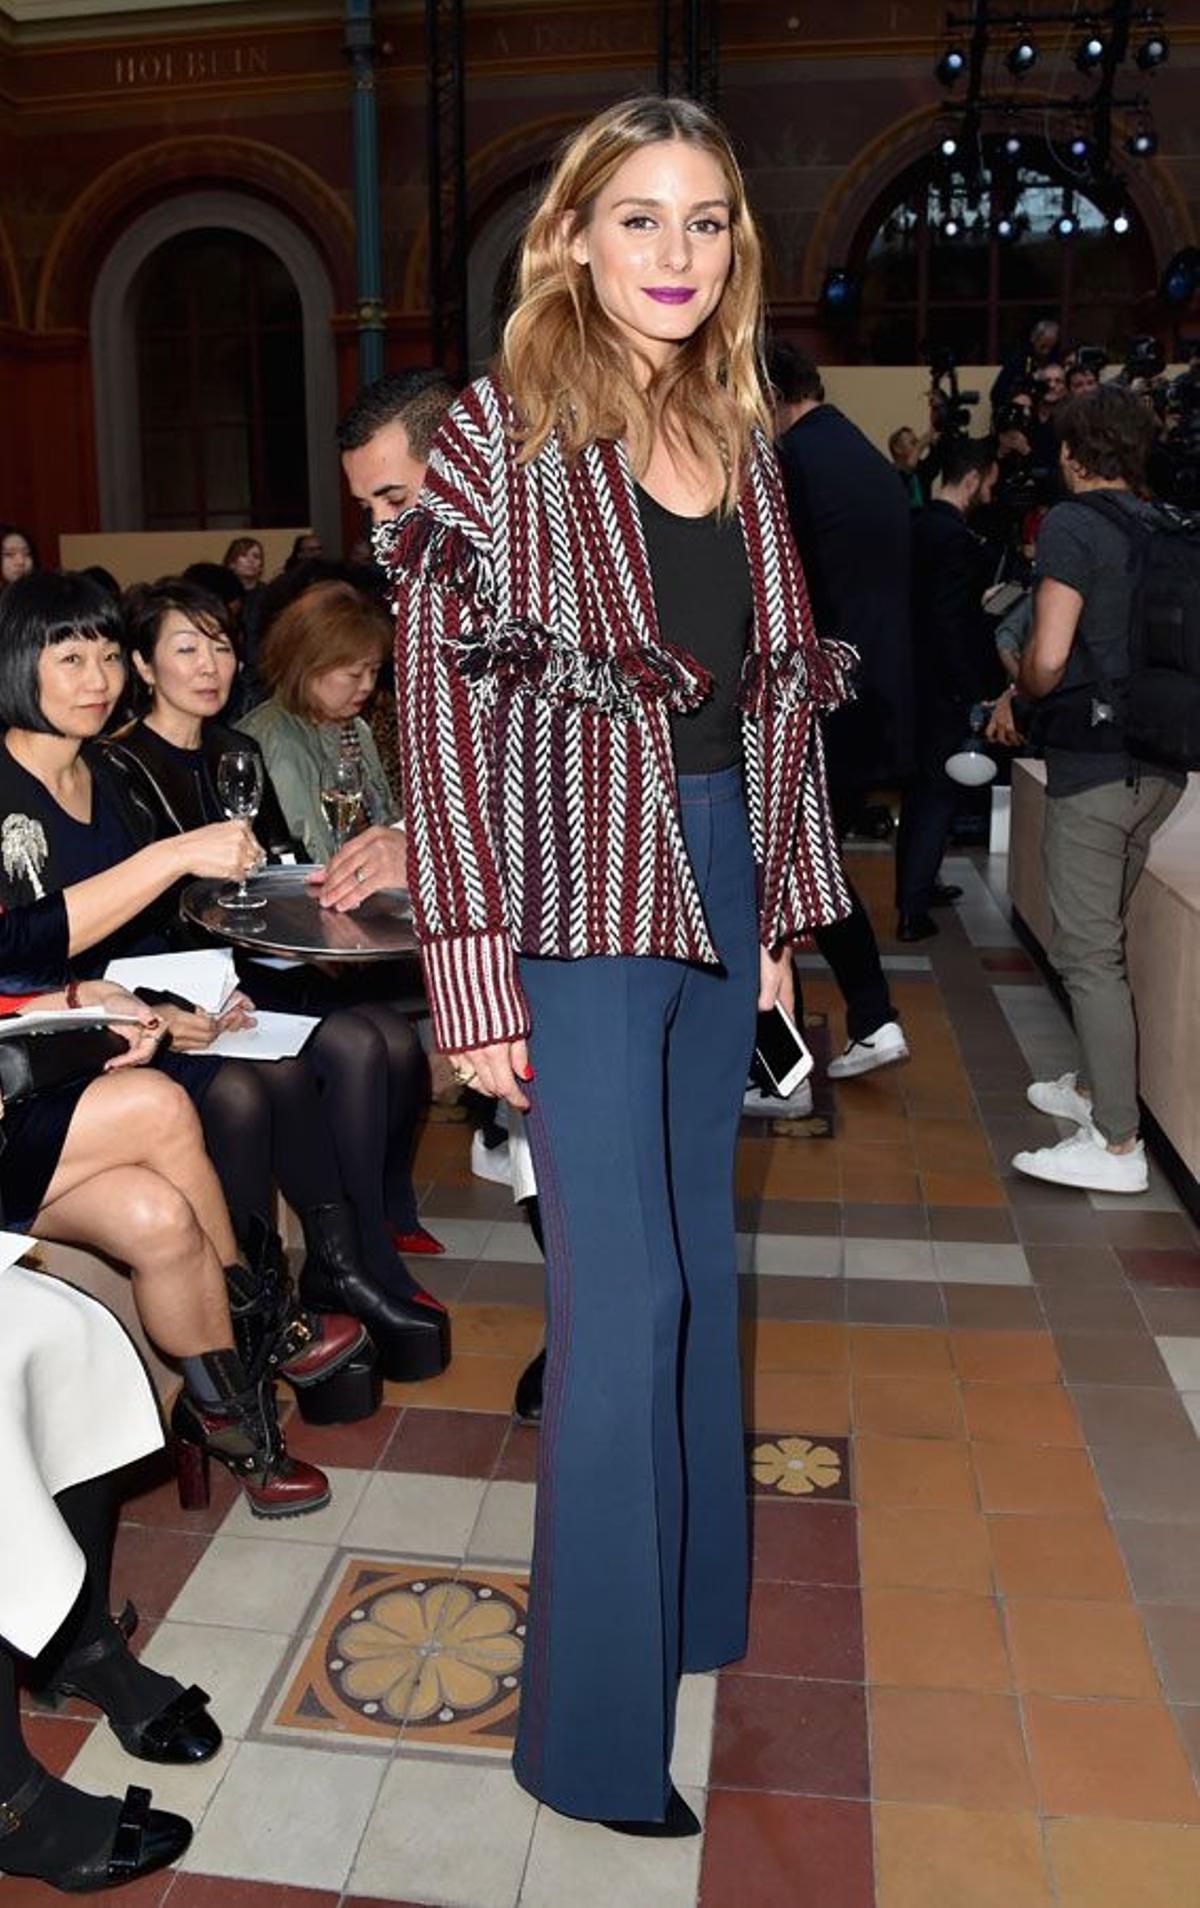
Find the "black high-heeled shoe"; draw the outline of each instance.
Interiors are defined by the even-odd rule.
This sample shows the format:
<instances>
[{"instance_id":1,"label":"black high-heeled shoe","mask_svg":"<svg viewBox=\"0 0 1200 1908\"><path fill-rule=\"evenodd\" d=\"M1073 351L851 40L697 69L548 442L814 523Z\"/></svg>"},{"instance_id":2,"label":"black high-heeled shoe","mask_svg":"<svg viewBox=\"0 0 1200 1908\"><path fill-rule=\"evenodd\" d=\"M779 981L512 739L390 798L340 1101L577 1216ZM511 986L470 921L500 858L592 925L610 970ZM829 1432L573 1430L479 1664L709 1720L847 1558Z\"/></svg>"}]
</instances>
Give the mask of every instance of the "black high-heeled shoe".
<instances>
[{"instance_id":1,"label":"black high-heeled shoe","mask_svg":"<svg viewBox=\"0 0 1200 1908\"><path fill-rule=\"evenodd\" d=\"M211 1759L222 1746L222 1732L207 1708L210 1697L201 1687L173 1684L177 1693L147 1715L133 1720L115 1718L107 1708L103 1681L95 1672L114 1657L127 1654L127 1642L136 1629L138 1618L136 1608L128 1601L119 1617L109 1617L100 1636L87 1645L69 1652L53 1669L46 1681L33 1689L37 1706L55 1710L71 1696L96 1705L105 1713L109 1726L127 1753L137 1758L162 1764L197 1764Z\"/></svg>"},{"instance_id":2,"label":"black high-heeled shoe","mask_svg":"<svg viewBox=\"0 0 1200 1908\"><path fill-rule=\"evenodd\" d=\"M601 1826L622 1834L643 1838L680 1839L700 1835L703 1826L689 1805L676 1789L672 1787L664 1819L660 1821L638 1820L611 1820L602 1822Z\"/></svg>"},{"instance_id":3,"label":"black high-heeled shoe","mask_svg":"<svg viewBox=\"0 0 1200 1908\"><path fill-rule=\"evenodd\" d=\"M302 1215L307 1253L299 1281L300 1301L315 1312L339 1311L352 1314L366 1326L376 1348L381 1374L387 1379L410 1382L436 1377L449 1364L451 1355L451 1325L449 1313L440 1302L413 1285L405 1292L402 1282L408 1277L398 1259L396 1288L381 1286L364 1267L354 1215L346 1203L309 1207Z\"/></svg>"},{"instance_id":4,"label":"black high-heeled shoe","mask_svg":"<svg viewBox=\"0 0 1200 1908\"><path fill-rule=\"evenodd\" d=\"M41 1801L61 1819L64 1796L80 1798L80 1792L37 1767L12 1797L0 1802L0 1871L8 1875L34 1878L65 1892L91 1892L120 1887L178 1861L191 1842L193 1826L183 1817L151 1807L151 1791L137 1786L128 1787L124 1800L87 1797L89 1804L102 1800L111 1804L112 1824L102 1843L83 1856L75 1855L56 1860L46 1847L53 1844L53 1833L36 1840L41 1852L35 1856L29 1845L30 1818Z\"/></svg>"}]
</instances>

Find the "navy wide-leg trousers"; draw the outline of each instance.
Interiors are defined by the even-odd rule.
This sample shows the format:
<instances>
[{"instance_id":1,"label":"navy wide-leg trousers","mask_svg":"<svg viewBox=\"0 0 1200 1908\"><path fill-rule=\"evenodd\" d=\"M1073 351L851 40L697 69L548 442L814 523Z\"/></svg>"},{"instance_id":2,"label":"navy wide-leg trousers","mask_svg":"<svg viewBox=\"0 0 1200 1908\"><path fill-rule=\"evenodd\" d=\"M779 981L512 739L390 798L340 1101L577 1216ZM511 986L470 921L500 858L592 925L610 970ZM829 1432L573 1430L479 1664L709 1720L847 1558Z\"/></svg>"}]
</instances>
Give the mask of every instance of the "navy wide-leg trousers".
<instances>
[{"instance_id":1,"label":"navy wide-leg trousers","mask_svg":"<svg viewBox=\"0 0 1200 1908\"><path fill-rule=\"evenodd\" d=\"M722 965L718 969L652 957L520 958L520 977L531 1011L531 1138L546 1236L548 1351L530 1614L515 1769L526 1789L562 1812L592 1819L661 1819L667 1798L678 1677L737 1659L746 1646L748 1571L733 1194L734 1149L753 1038L758 978L755 880L740 769L679 781L686 844Z\"/></svg>"}]
</instances>

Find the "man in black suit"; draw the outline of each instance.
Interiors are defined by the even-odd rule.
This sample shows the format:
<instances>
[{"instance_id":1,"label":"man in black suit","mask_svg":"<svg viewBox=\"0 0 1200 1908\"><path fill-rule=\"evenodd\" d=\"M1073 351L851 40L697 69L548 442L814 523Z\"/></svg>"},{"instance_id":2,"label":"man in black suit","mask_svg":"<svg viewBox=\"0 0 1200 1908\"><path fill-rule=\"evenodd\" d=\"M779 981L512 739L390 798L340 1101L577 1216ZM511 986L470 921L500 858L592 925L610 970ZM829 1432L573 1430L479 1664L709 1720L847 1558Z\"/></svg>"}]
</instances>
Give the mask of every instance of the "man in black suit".
<instances>
[{"instance_id":1,"label":"man in black suit","mask_svg":"<svg viewBox=\"0 0 1200 1908\"><path fill-rule=\"evenodd\" d=\"M944 448L941 490L913 524L913 643L916 695L916 773L903 795L897 855L898 939L917 942L939 931L928 910L938 897L938 869L959 796L957 785L945 774L944 763L969 733L971 708L1005 686L994 639L994 628L983 607L983 595L991 580L995 553L969 526L969 514L989 502L998 472L995 440L957 437Z\"/></svg>"},{"instance_id":2,"label":"man in black suit","mask_svg":"<svg viewBox=\"0 0 1200 1908\"><path fill-rule=\"evenodd\" d=\"M776 394L777 442L792 526L804 568L818 633L853 643L860 657L855 700L830 716L825 724L830 790L839 829L844 833L872 787L906 778L912 767L913 719L909 617L911 511L891 465L857 427L826 401L817 367L790 347L781 344L772 351L769 373ZM848 1046L829 1066L830 1078L850 1077L908 1057L907 1044L889 994L870 920L852 888L853 911L847 919L814 935L846 1001Z\"/></svg>"}]
</instances>

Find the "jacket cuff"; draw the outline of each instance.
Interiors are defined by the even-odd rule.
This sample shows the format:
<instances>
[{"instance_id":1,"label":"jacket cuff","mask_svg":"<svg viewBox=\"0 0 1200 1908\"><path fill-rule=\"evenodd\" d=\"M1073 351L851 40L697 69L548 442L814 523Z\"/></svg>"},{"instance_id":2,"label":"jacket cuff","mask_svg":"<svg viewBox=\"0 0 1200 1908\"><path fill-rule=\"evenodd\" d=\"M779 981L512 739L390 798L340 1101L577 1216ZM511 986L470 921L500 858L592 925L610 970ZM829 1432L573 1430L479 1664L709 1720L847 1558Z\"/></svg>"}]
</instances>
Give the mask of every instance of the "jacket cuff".
<instances>
[{"instance_id":1,"label":"jacket cuff","mask_svg":"<svg viewBox=\"0 0 1200 1908\"><path fill-rule=\"evenodd\" d=\"M529 1031L528 1009L517 979L515 951L509 937L504 932L435 939L423 944L421 951L434 1028L435 1046L443 1053L461 1052L521 1037Z\"/></svg>"}]
</instances>

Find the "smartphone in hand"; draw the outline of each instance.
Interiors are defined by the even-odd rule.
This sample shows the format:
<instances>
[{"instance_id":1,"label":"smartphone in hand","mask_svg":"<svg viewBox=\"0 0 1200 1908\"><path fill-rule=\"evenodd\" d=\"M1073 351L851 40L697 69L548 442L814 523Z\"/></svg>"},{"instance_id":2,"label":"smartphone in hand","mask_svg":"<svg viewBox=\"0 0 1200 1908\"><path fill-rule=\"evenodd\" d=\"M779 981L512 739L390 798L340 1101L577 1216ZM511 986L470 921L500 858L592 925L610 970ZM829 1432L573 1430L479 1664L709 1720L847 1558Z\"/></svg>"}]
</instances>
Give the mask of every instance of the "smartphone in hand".
<instances>
[{"instance_id":1,"label":"smartphone in hand","mask_svg":"<svg viewBox=\"0 0 1200 1908\"><path fill-rule=\"evenodd\" d=\"M758 1014L751 1077L762 1092L769 1097L787 1099L810 1074L814 1064L813 1057L790 1015L777 1002L772 1008Z\"/></svg>"}]
</instances>

